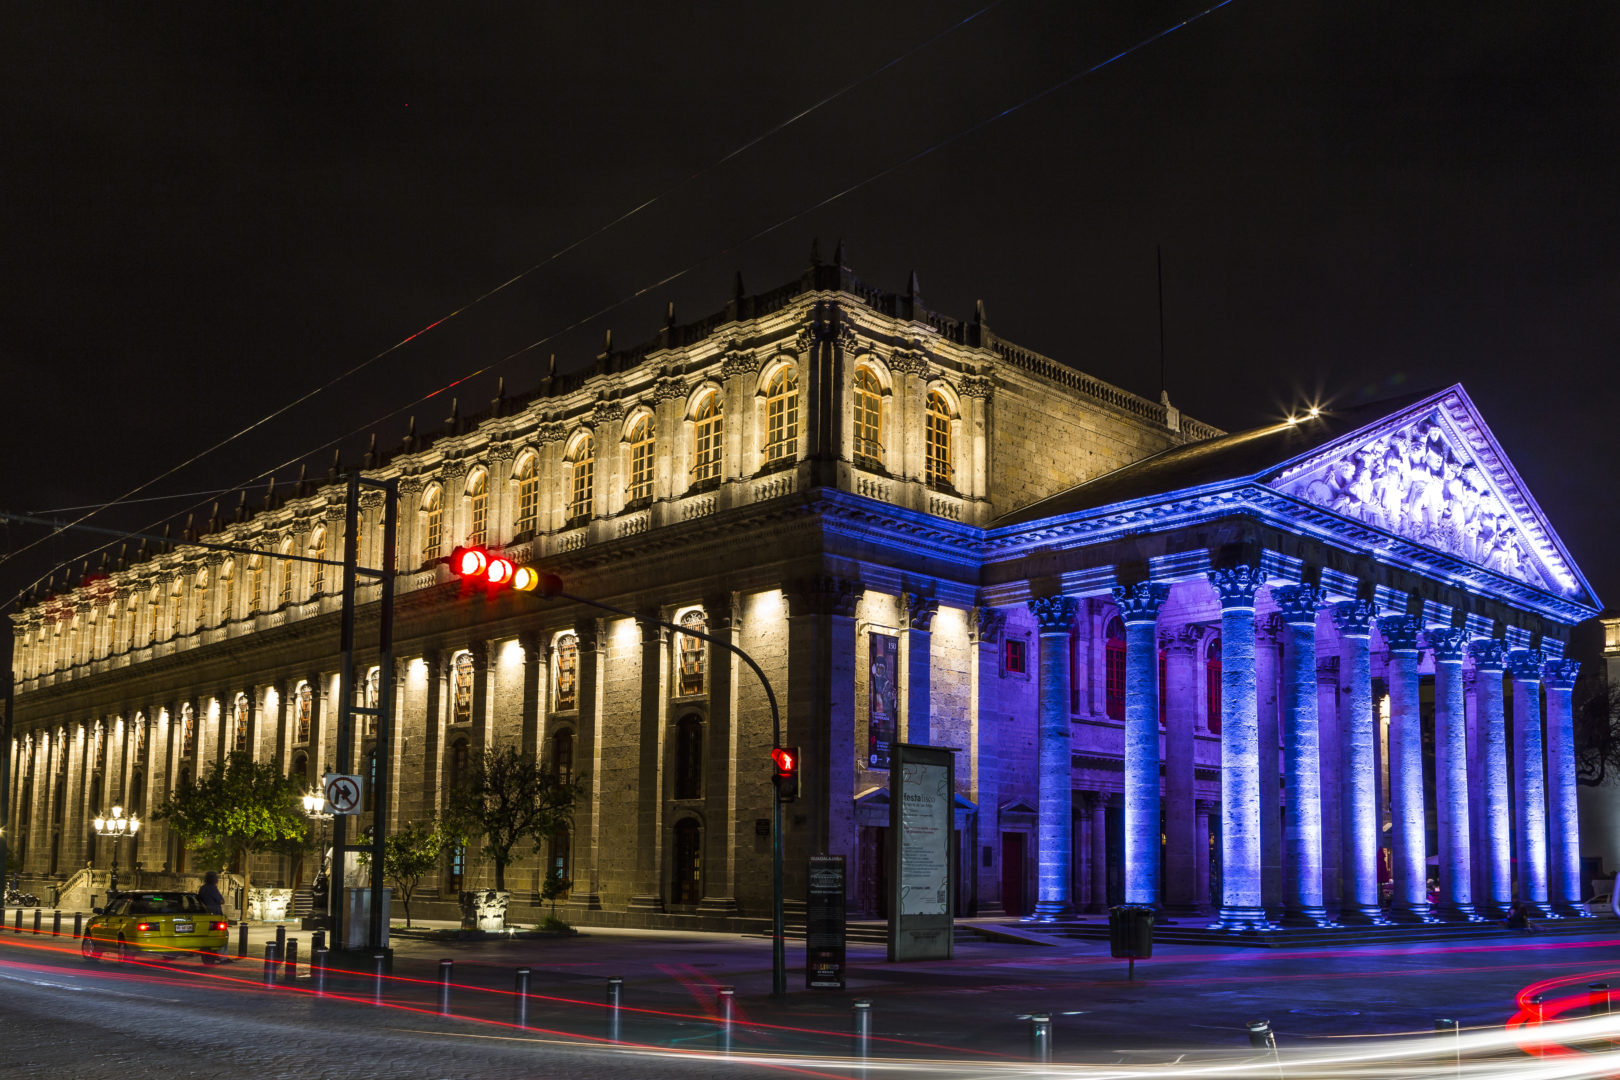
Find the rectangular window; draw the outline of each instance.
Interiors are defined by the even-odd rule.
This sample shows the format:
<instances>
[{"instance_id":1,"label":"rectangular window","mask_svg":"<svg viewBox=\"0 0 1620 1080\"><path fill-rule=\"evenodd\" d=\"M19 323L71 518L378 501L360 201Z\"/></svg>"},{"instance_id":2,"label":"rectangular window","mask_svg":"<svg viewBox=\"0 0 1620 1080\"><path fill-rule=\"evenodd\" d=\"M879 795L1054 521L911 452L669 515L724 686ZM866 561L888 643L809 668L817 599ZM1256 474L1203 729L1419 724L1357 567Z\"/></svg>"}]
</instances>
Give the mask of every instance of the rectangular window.
<instances>
[{"instance_id":1,"label":"rectangular window","mask_svg":"<svg viewBox=\"0 0 1620 1080\"><path fill-rule=\"evenodd\" d=\"M1027 640L1010 638L1005 639L1004 670L1007 674L1027 674Z\"/></svg>"},{"instance_id":2,"label":"rectangular window","mask_svg":"<svg viewBox=\"0 0 1620 1080\"><path fill-rule=\"evenodd\" d=\"M531 468L530 472L519 481L517 532L531 532L537 527L539 493L539 480L536 469Z\"/></svg>"},{"instance_id":3,"label":"rectangular window","mask_svg":"<svg viewBox=\"0 0 1620 1080\"><path fill-rule=\"evenodd\" d=\"M472 545L481 546L487 543L488 505L489 500L487 493L480 493L471 497L471 519L470 540Z\"/></svg>"},{"instance_id":4,"label":"rectangular window","mask_svg":"<svg viewBox=\"0 0 1620 1080\"><path fill-rule=\"evenodd\" d=\"M427 564L438 557L442 542L442 510L436 507L426 511L424 517L424 538L421 562Z\"/></svg>"}]
</instances>

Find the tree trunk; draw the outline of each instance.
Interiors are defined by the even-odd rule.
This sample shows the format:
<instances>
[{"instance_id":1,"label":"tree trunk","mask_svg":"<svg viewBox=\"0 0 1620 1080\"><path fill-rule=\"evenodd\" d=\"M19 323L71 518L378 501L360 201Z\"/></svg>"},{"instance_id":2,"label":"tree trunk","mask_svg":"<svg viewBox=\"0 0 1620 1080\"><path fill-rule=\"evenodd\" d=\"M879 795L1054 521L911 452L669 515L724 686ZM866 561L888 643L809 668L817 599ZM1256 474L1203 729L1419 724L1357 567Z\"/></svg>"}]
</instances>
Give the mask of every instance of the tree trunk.
<instances>
[{"instance_id":1,"label":"tree trunk","mask_svg":"<svg viewBox=\"0 0 1620 1080\"><path fill-rule=\"evenodd\" d=\"M505 877L506 861L498 859L495 862L495 891L506 891L504 876Z\"/></svg>"}]
</instances>

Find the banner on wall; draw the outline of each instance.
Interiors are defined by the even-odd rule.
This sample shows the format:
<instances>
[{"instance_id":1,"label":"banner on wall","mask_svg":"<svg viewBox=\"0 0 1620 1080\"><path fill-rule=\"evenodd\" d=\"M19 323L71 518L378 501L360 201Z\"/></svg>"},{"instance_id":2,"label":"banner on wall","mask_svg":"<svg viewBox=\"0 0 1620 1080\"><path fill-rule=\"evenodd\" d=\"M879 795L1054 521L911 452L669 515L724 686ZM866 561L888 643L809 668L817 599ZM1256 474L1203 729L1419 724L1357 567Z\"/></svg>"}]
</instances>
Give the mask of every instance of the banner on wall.
<instances>
[{"instance_id":1,"label":"banner on wall","mask_svg":"<svg viewBox=\"0 0 1620 1080\"><path fill-rule=\"evenodd\" d=\"M869 635L869 721L867 766L876 769L890 769L890 755L898 724L898 693L899 641L897 637L872 631Z\"/></svg>"}]
</instances>

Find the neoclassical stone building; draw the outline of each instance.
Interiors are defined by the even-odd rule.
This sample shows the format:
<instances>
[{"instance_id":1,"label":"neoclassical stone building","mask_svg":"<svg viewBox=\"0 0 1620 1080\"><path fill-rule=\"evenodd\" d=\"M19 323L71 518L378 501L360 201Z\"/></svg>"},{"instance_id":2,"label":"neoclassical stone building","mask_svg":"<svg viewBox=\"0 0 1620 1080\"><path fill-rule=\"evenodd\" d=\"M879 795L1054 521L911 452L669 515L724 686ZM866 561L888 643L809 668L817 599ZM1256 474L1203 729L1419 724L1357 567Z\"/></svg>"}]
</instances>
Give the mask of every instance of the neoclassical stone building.
<instances>
[{"instance_id":1,"label":"neoclassical stone building","mask_svg":"<svg viewBox=\"0 0 1620 1080\"><path fill-rule=\"evenodd\" d=\"M571 878L574 919L634 925L752 926L769 915L770 715L749 669L695 637L524 594L466 592L439 561L456 543L481 543L562 574L570 592L732 640L762 666L782 705L786 739L804 750L805 790L784 816L790 897L801 896L806 855L846 854L852 911L883 913L889 746L897 740L957 749L957 910L1056 917L1129 899L1243 928L1263 922L1454 918L1500 910L1513 895L1557 911L1580 899L1567 629L1597 610L1593 595L1460 386L1230 435L1001 339L979 314L963 323L861 282L836 260L693 324L668 323L642 348L604 351L590 367L425 430L358 463L368 476L400 479L402 532L394 670L363 669L362 696L393 679L398 717L390 746L361 729L354 772L389 771L385 812L394 823L430 818L484 747L513 741L586 784L571 827L509 880L530 903L549 861ZM217 515L190 537L249 549L220 555L186 542L141 551L39 597L17 614L11 822L30 878L62 877L95 858L88 821L116 801L148 819L135 853L148 873L195 869L151 809L176 782L241 749L310 781L335 762L338 572L283 556L338 557L344 492L337 472ZM434 885L441 897L488 878L478 858L452 852ZM360 561L377 561L379 504L363 505ZM267 857L254 874L294 885L303 867Z\"/></svg>"}]
</instances>

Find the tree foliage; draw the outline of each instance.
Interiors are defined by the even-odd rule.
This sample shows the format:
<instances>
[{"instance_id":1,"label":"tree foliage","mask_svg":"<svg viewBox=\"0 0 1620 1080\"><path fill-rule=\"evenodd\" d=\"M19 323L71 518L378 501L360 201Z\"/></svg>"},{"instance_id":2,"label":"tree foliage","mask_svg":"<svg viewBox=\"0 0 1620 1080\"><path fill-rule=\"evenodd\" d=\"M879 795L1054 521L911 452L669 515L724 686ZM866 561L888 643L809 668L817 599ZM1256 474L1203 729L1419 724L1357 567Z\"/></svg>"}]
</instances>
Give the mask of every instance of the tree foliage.
<instances>
[{"instance_id":1,"label":"tree foliage","mask_svg":"<svg viewBox=\"0 0 1620 1080\"><path fill-rule=\"evenodd\" d=\"M250 885L251 856L261 852L294 853L309 845L310 823L300 807L301 788L296 780L283 776L277 762L256 763L245 753L235 752L200 780L186 779L155 811L156 818L168 821L172 829L210 865L225 866L234 855L240 859L245 887Z\"/></svg>"},{"instance_id":2,"label":"tree foliage","mask_svg":"<svg viewBox=\"0 0 1620 1080\"><path fill-rule=\"evenodd\" d=\"M384 841L383 874L399 898L405 914L407 928L411 927L410 904L422 878L434 872L447 839L438 822L412 822L399 829L389 832ZM370 866L370 852L361 852L361 865Z\"/></svg>"},{"instance_id":3,"label":"tree foliage","mask_svg":"<svg viewBox=\"0 0 1620 1080\"><path fill-rule=\"evenodd\" d=\"M1620 774L1620 688L1608 688L1597 691L1585 699L1574 711L1574 736L1578 783L1595 787Z\"/></svg>"},{"instance_id":4,"label":"tree foliage","mask_svg":"<svg viewBox=\"0 0 1620 1080\"><path fill-rule=\"evenodd\" d=\"M495 889L505 891L505 871L517 846L527 839L538 854L546 840L569 821L579 785L560 779L556 773L542 768L535 757L507 745L489 750L473 762L463 783L450 794L446 817L447 830L460 840L482 840L482 854L495 863Z\"/></svg>"}]
</instances>

